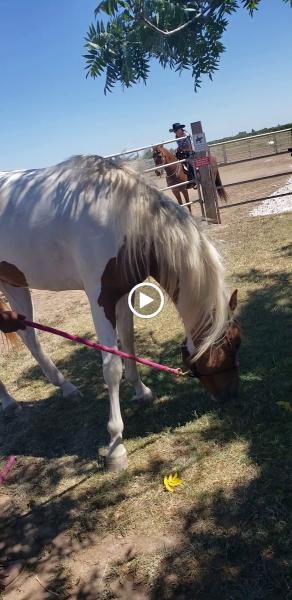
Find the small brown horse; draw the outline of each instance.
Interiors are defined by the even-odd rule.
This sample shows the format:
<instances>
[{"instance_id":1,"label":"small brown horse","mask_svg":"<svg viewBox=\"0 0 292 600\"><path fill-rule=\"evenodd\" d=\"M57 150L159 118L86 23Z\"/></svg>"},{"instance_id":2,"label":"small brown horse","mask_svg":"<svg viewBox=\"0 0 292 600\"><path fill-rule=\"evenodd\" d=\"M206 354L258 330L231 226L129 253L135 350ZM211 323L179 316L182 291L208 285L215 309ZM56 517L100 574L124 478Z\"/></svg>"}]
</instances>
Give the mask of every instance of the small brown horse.
<instances>
[{"instance_id":1,"label":"small brown horse","mask_svg":"<svg viewBox=\"0 0 292 600\"><path fill-rule=\"evenodd\" d=\"M166 181L168 186L170 186L186 182L186 185L171 190L180 205L183 205L182 194L186 203L190 202L188 190L189 184L189 180L188 175L183 165L185 163L176 163L178 164L168 166L168 164L176 161L177 160L176 156L162 145L157 145L153 147L153 157L155 165L159 166L163 165L166 173ZM218 194L220 198L227 202L228 196L222 184L221 178L219 173L217 161L215 157L211 155L211 168L214 178ZM161 170L154 171L157 176L161 176ZM190 204L188 207L191 212ZM192 187L196 187L194 183Z\"/></svg>"}]
</instances>

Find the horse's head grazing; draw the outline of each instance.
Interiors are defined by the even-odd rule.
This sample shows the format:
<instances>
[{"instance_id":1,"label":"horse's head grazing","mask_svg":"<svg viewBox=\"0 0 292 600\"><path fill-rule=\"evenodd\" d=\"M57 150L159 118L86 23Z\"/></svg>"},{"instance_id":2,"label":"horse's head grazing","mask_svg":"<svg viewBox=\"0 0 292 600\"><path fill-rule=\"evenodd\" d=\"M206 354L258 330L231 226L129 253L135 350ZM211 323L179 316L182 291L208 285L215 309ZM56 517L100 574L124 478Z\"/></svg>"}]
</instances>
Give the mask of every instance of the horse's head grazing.
<instances>
[{"instance_id":1,"label":"horse's head grazing","mask_svg":"<svg viewBox=\"0 0 292 600\"><path fill-rule=\"evenodd\" d=\"M164 165L166 162L164 154L164 149L163 145L157 145L153 147L152 151L152 155L155 165L158 166ZM155 174L158 176L161 176L161 170L155 170Z\"/></svg>"},{"instance_id":2,"label":"horse's head grazing","mask_svg":"<svg viewBox=\"0 0 292 600\"><path fill-rule=\"evenodd\" d=\"M190 371L194 377L198 378L215 399L223 401L236 397L238 393L239 385L239 364L238 353L241 341L240 330L236 320L231 319L224 337L220 344L209 349L196 360L190 353L186 345L182 345L182 355L184 364ZM230 298L229 305L232 314L237 306L237 289Z\"/></svg>"}]
</instances>

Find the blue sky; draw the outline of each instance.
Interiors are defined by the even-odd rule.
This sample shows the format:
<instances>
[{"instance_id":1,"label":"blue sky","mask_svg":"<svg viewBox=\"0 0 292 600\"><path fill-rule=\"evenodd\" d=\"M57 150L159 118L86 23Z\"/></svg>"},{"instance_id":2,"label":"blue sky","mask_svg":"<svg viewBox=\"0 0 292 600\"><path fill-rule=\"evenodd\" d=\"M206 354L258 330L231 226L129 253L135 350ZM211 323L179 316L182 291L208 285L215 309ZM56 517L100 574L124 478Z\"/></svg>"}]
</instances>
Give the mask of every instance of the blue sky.
<instances>
[{"instance_id":1,"label":"blue sky","mask_svg":"<svg viewBox=\"0 0 292 600\"><path fill-rule=\"evenodd\" d=\"M73 154L85 153L108 154L168 138L169 125L179 120L187 124L201 119L208 138L212 139L238 132L291 121L292 76L291 72L292 58L292 9L280 0L262 0L259 11L252 20L243 10L232 16L224 40L226 51L221 60L219 70L211 83L206 77L200 91L195 95L190 75L186 73L181 77L154 64L147 87L142 84L124 92L119 88L105 97L103 93L103 80L85 79L83 52L84 36L92 19L97 0L51 0L44 2L33 0L0 0L1 17L0 34L1 89L0 98L0 170L45 166L62 160Z\"/></svg>"}]
</instances>

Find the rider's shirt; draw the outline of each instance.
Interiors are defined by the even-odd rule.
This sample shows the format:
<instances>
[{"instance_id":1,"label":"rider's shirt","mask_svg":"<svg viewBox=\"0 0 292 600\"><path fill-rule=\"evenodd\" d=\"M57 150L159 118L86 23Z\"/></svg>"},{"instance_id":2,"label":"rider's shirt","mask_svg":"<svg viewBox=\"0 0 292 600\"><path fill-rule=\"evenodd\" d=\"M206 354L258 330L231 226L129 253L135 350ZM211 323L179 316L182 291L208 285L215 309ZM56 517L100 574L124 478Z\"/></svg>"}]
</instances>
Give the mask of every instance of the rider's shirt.
<instances>
[{"instance_id":1,"label":"rider's shirt","mask_svg":"<svg viewBox=\"0 0 292 600\"><path fill-rule=\"evenodd\" d=\"M184 139L178 138L177 137L176 143L177 141L178 150L182 152L192 152L192 148L191 143L189 138Z\"/></svg>"}]
</instances>

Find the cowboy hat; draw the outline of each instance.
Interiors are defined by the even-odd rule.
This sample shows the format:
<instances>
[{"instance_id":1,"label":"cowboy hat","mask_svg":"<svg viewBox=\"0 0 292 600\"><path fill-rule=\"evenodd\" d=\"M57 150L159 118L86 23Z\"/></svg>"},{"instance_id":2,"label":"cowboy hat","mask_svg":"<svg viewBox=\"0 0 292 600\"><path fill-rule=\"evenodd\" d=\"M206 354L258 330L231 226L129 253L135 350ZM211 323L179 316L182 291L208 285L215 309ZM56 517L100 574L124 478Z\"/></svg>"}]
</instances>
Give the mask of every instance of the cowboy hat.
<instances>
[{"instance_id":1,"label":"cowboy hat","mask_svg":"<svg viewBox=\"0 0 292 600\"><path fill-rule=\"evenodd\" d=\"M185 125L184 124L180 124L179 122L173 124L171 129L169 129L169 132L175 132L179 129L184 129L185 127Z\"/></svg>"}]
</instances>

